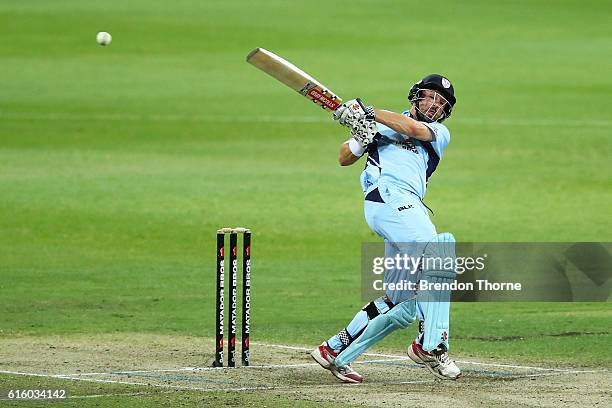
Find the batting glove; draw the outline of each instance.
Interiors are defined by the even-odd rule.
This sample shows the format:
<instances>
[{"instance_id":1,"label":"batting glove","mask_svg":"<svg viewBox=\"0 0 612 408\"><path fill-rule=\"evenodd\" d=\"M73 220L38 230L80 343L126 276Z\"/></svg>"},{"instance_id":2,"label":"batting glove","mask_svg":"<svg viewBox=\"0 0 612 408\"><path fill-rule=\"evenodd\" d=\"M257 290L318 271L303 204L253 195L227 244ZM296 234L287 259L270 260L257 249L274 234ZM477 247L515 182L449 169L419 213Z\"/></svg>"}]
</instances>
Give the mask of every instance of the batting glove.
<instances>
[{"instance_id":1,"label":"batting glove","mask_svg":"<svg viewBox=\"0 0 612 408\"><path fill-rule=\"evenodd\" d=\"M342 126L352 127L361 119L367 119L373 121L375 120L374 110L372 106L365 106L361 100L357 98L348 101L342 104L333 114L333 119L338 121Z\"/></svg>"},{"instance_id":2,"label":"batting glove","mask_svg":"<svg viewBox=\"0 0 612 408\"><path fill-rule=\"evenodd\" d=\"M358 142L360 146L364 149L368 148L368 145L377 140L378 132L377 126L375 121L368 119L364 117L360 119L352 125L351 130L351 137Z\"/></svg>"}]
</instances>

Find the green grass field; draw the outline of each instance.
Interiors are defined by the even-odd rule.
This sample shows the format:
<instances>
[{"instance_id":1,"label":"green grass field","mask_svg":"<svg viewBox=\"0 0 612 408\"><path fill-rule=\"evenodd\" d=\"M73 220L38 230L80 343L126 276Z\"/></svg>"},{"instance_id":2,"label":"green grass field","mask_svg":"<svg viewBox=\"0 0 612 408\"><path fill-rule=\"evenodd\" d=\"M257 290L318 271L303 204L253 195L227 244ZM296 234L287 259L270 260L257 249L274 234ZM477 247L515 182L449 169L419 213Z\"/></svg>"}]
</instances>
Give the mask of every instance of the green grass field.
<instances>
[{"instance_id":1,"label":"green grass field","mask_svg":"<svg viewBox=\"0 0 612 408\"><path fill-rule=\"evenodd\" d=\"M343 327L363 303L360 297L360 244L378 240L364 222L358 178L363 164L342 169L337 163L337 148L347 135L321 110L244 62L246 54L258 45L273 50L305 69L345 98L359 97L376 106L398 111L408 108L406 94L411 84L429 72L442 72L454 81L459 103L447 124L454 138L430 184L427 198L438 231L452 231L459 241L611 241L612 108L612 33L607 22L612 6L605 1L437 1L428 6L415 2L292 2L113 1L103 2L3 0L0 11L0 340L122 333L137 333L205 337L214 336L214 279L215 229L227 225L246 225L253 229L252 341L313 346ZM465 303L452 306L455 356L534 364L612 368L611 303ZM170 402L290 406L296 402L273 394L200 394L190 391L139 397L139 387L75 383L73 394L132 392L132 397L108 397L104 406L137 406ZM0 376L0 387L55 384L64 380ZM381 349L401 352L415 333L412 328L385 339ZM96 32L109 30L114 40L108 48L96 45ZM76 405L103 403L84 399Z\"/></svg>"}]
</instances>

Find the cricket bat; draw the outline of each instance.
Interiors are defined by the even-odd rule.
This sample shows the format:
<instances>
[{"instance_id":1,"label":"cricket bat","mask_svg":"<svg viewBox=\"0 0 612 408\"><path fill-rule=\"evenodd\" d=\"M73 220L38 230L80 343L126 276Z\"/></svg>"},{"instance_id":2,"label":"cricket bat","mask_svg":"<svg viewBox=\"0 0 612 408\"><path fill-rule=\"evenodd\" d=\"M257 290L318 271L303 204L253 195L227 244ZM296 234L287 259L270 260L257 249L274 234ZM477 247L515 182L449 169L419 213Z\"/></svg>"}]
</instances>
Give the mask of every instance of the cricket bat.
<instances>
[{"instance_id":1,"label":"cricket bat","mask_svg":"<svg viewBox=\"0 0 612 408\"><path fill-rule=\"evenodd\" d=\"M257 48L249 53L246 59L248 63L253 65L296 91L320 106L325 110L331 112L335 111L342 103L342 99L304 71L277 55L263 48Z\"/></svg>"}]
</instances>

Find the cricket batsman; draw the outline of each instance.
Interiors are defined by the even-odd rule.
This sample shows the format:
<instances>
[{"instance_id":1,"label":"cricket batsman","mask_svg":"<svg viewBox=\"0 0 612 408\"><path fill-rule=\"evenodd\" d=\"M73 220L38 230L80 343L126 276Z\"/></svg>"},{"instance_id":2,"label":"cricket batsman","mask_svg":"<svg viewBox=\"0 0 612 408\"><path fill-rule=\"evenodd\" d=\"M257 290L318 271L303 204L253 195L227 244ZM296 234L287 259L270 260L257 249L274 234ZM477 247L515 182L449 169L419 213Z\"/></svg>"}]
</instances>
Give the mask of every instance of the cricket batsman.
<instances>
[{"instance_id":1,"label":"cricket batsman","mask_svg":"<svg viewBox=\"0 0 612 408\"><path fill-rule=\"evenodd\" d=\"M413 259L455 258L455 238L449 233L438 234L428 215L428 209L423 202L428 180L436 169L450 140L449 130L441 123L449 117L456 102L453 85L446 77L432 73L413 85L408 96L412 109L401 114L366 106L358 99L350 100L339 107L334 113L334 120L351 129L351 138L340 146L339 163L343 166L352 165L367 153L366 165L360 179L365 198L364 207L365 217L369 227L385 240L385 258L407 253ZM420 291L414 287L403 290L386 290L385 295L366 304L346 327L316 348L311 354L314 360L344 382L361 383L364 378L351 367L351 363L368 348L399 328L404 328L419 319L419 333L408 349L408 355L415 363L426 366L436 377L443 379L457 379L462 373L449 355L449 323L450 291ZM385 270L384 279L385 283L401 281L449 283L455 280L454 266L423 262L409 267L396 267Z\"/></svg>"}]
</instances>

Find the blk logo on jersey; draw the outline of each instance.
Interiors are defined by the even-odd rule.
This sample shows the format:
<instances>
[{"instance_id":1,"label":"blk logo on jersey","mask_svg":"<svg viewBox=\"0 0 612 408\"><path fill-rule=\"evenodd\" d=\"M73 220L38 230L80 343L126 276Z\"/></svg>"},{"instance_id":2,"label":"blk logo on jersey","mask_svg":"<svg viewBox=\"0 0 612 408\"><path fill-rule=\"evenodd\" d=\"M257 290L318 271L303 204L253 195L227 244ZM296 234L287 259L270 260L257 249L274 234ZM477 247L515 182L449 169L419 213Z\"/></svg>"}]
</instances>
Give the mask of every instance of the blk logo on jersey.
<instances>
[{"instance_id":1,"label":"blk logo on jersey","mask_svg":"<svg viewBox=\"0 0 612 408\"><path fill-rule=\"evenodd\" d=\"M398 208L398 211L402 211L407 210L413 208L414 208L414 206L410 204L409 205L405 205Z\"/></svg>"}]
</instances>

